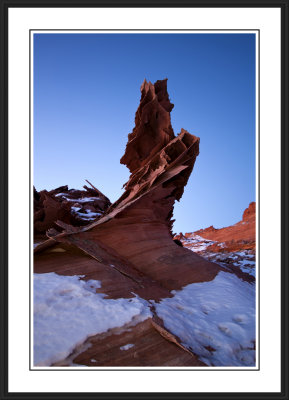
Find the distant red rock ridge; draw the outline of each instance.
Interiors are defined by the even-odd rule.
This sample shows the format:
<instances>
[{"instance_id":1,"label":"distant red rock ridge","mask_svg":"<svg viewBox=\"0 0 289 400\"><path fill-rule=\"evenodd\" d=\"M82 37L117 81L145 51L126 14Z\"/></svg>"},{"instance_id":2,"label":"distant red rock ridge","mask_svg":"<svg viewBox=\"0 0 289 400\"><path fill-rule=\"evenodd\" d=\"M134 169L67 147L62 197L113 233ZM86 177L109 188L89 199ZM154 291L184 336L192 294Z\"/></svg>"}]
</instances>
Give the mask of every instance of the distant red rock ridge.
<instances>
[{"instance_id":1,"label":"distant red rock ridge","mask_svg":"<svg viewBox=\"0 0 289 400\"><path fill-rule=\"evenodd\" d=\"M242 220L231 226L217 229L213 226L193 232L175 235L174 239L180 240L193 238L196 235L208 240L217 242L206 248L209 251L218 252L226 250L232 252L242 250L255 250L255 240L256 231L255 227L256 215L256 203L252 201L243 213ZM222 246L218 245L222 242Z\"/></svg>"}]
</instances>

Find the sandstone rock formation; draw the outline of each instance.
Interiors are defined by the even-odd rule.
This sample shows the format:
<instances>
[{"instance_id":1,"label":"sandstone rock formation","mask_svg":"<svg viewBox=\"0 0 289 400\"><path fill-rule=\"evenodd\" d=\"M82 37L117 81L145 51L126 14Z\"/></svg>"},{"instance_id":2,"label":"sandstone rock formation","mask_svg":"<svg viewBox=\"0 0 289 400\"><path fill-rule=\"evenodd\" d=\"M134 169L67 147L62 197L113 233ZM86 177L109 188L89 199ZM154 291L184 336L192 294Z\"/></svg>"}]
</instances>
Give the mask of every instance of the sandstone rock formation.
<instances>
[{"instance_id":1,"label":"sandstone rock formation","mask_svg":"<svg viewBox=\"0 0 289 400\"><path fill-rule=\"evenodd\" d=\"M35 194L36 213L41 212L42 231L53 222L57 226L47 232L48 239L37 245L34 250L34 269L36 273L55 272L61 275L81 275L83 280L95 279L101 282L101 289L96 290L106 294L107 298L130 298L136 295L143 299L156 302L172 296L171 290L177 290L191 283L212 281L220 271L225 271L224 267L208 261L174 242L171 231L174 202L181 198L199 152L199 138L190 134L184 129L176 136L171 125L170 113L172 108L167 91L167 80L158 81L154 84L145 80L141 87L141 100L135 116L135 127L129 135L125 153L121 160L129 169L131 173L123 194L116 202L106 209L107 202L102 203L102 215L96 220L84 226L77 226L59 212L67 208L67 190L60 189L66 195L43 193L42 197ZM136 346L142 347L147 334L152 340L148 348L138 352L139 358L135 359L135 352L126 352L126 358L119 358L121 353L114 349L115 341L124 345L126 336L131 336L125 329L114 336L100 335L90 340L91 348L75 351L72 360L89 366L91 354L101 354L101 345L106 345L115 359L113 361L101 356L100 365L204 365L190 350L183 347L179 338L174 335L165 328L162 320L157 316L151 303L152 317L149 322L142 323L134 327ZM153 350L158 342L162 353L155 355ZM62 197L63 201L58 209L54 204ZM171 343L177 346L170 353ZM66 365L67 360L62 360L59 365Z\"/></svg>"},{"instance_id":2,"label":"sandstone rock formation","mask_svg":"<svg viewBox=\"0 0 289 400\"><path fill-rule=\"evenodd\" d=\"M170 122L170 112L173 107L169 100L167 90L167 80L162 80L154 84L144 81L141 87L141 100L135 116L135 127L129 136L126 150L121 162L126 164L131 172L129 180L124 186L125 191L118 201L111 205L103 217L85 227L72 232L66 231L60 235L53 236L54 241L72 242L93 257L99 255L99 250L95 248L97 242L101 246L107 246L133 265L135 269L153 280L160 282L162 286L169 290L178 289L189 283L213 279L219 271L219 267L176 245L172 239L171 227L174 201L180 199L194 165L196 158L199 153L199 138L190 134L186 130L182 129L179 135L175 136ZM92 241L88 249L87 241Z\"/></svg>"},{"instance_id":3,"label":"sandstone rock formation","mask_svg":"<svg viewBox=\"0 0 289 400\"><path fill-rule=\"evenodd\" d=\"M38 193L34 186L34 235L38 236L45 233L51 228L57 228L56 221L59 220L73 226L79 226L86 225L99 218L107 209L111 204L108 198L87 181L91 185L91 189L85 185L83 190L68 189L68 186L62 186L56 189L49 191L43 190Z\"/></svg>"}]
</instances>

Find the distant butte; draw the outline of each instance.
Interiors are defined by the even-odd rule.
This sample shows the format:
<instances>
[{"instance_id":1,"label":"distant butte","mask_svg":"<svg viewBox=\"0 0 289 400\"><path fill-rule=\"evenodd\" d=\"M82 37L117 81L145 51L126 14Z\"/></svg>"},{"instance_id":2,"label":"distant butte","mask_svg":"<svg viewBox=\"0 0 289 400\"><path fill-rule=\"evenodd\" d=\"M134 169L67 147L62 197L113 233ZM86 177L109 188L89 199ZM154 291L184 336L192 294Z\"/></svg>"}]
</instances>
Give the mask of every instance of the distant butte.
<instances>
[{"instance_id":1,"label":"distant butte","mask_svg":"<svg viewBox=\"0 0 289 400\"><path fill-rule=\"evenodd\" d=\"M211 246L208 250L217 251L222 251L226 248L226 251L251 250L255 250L256 238L255 239L256 231L255 223L256 219L255 210L256 206L255 202L251 202L244 212L242 218L242 220L231 226L217 229L212 226L204 229L201 229L192 233L188 233L175 236L176 239L181 240L183 236L188 240L191 236L198 235L205 239L208 239L222 244L222 248L216 244Z\"/></svg>"}]
</instances>

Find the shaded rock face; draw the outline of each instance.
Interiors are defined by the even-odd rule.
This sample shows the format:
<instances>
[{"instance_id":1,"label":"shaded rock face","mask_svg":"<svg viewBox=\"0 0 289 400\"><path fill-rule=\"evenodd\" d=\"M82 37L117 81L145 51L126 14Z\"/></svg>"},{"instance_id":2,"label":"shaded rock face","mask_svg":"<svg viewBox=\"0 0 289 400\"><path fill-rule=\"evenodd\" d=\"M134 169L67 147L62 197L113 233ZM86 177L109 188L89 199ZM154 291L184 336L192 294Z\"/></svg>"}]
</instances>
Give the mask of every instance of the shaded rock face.
<instances>
[{"instance_id":1,"label":"shaded rock face","mask_svg":"<svg viewBox=\"0 0 289 400\"><path fill-rule=\"evenodd\" d=\"M51 228L57 228L56 221L60 221L73 226L79 226L86 225L101 217L105 211L111 204L108 198L101 193L100 191L93 187L91 188L84 186L84 190L68 189L67 185L55 189L48 192L45 190L39 192L38 193L34 186L34 234L44 234Z\"/></svg>"}]
</instances>

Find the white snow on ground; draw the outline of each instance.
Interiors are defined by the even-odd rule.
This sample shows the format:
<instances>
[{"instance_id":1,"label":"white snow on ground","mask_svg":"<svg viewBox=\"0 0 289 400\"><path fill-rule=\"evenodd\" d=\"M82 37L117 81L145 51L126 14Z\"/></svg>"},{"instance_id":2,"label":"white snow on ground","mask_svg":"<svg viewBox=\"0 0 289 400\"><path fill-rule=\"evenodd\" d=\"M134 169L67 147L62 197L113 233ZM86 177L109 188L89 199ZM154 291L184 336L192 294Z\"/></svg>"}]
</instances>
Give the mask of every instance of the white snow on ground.
<instances>
[{"instance_id":1,"label":"white snow on ground","mask_svg":"<svg viewBox=\"0 0 289 400\"><path fill-rule=\"evenodd\" d=\"M73 206L72 205L71 210L76 213L77 212L82 208L80 207Z\"/></svg>"},{"instance_id":2,"label":"white snow on ground","mask_svg":"<svg viewBox=\"0 0 289 400\"><path fill-rule=\"evenodd\" d=\"M97 216L101 216L102 214L103 213L99 213L93 212L89 210L85 210L85 213L82 213L78 211L81 210L81 207L77 207L73 206L71 208L73 214L75 214L80 217L80 218L88 221L90 220L94 220Z\"/></svg>"},{"instance_id":3,"label":"white snow on ground","mask_svg":"<svg viewBox=\"0 0 289 400\"><path fill-rule=\"evenodd\" d=\"M125 345L120 347L120 350L127 350L135 346L133 345L135 344L127 344Z\"/></svg>"},{"instance_id":4,"label":"white snow on ground","mask_svg":"<svg viewBox=\"0 0 289 400\"><path fill-rule=\"evenodd\" d=\"M218 242L209 240L195 234L191 234L189 238L184 237L181 239L183 246L199 254L210 261L214 262L226 267L227 266L233 265L237 267L242 271L247 273L255 277L255 256L248 250L239 251L235 252L227 252L225 248L225 243ZM217 245L222 248L224 248L224 250L220 252L213 252L208 250L207 248L214 243L218 243Z\"/></svg>"},{"instance_id":5,"label":"white snow on ground","mask_svg":"<svg viewBox=\"0 0 289 400\"><path fill-rule=\"evenodd\" d=\"M195 234L190 234L192 235L188 238L183 238L182 241L186 247L193 251L197 252L201 252L207 249L207 247L217 242L210 240L204 238L200 236Z\"/></svg>"},{"instance_id":6,"label":"white snow on ground","mask_svg":"<svg viewBox=\"0 0 289 400\"><path fill-rule=\"evenodd\" d=\"M253 261L246 259L242 259L244 260L239 261L239 267L242 271L247 273L255 277L255 261Z\"/></svg>"},{"instance_id":7,"label":"white snow on ground","mask_svg":"<svg viewBox=\"0 0 289 400\"><path fill-rule=\"evenodd\" d=\"M90 336L106 331L111 328L120 327L134 319L135 323L140 322L151 316L149 303L154 304L157 313L163 320L166 328L178 337L183 345L198 355L207 365L218 366L255 366L255 284L250 284L241 280L232 274L221 271L213 281L208 282L189 284L180 291L173 291L174 297L165 299L158 303L152 301L148 302L136 296L130 299L106 299L104 294L96 293L96 289L101 287L100 282L95 280L85 281L81 279L84 275L70 276L61 276L54 273L34 274L34 365L39 366L48 366L67 357L77 345L82 344ZM119 348L126 351L134 345L129 343Z\"/></svg>"},{"instance_id":8,"label":"white snow on ground","mask_svg":"<svg viewBox=\"0 0 289 400\"><path fill-rule=\"evenodd\" d=\"M101 198L97 197L83 197L85 198L73 199L66 198L67 201L72 201L76 203L92 202L96 200L98 200Z\"/></svg>"},{"instance_id":9,"label":"white snow on ground","mask_svg":"<svg viewBox=\"0 0 289 400\"><path fill-rule=\"evenodd\" d=\"M72 214L76 215L81 219L85 221L94 221L97 217L102 215L104 213L98 212L94 212L90 210L85 210L85 212L80 212L80 211L82 207L74 206L72 206L71 209ZM60 197L64 200L75 203L75 204L84 203L88 203L93 202L100 199L99 197L95 197L73 198L67 198L68 194L63 193L59 193L54 196L59 197Z\"/></svg>"},{"instance_id":10,"label":"white snow on ground","mask_svg":"<svg viewBox=\"0 0 289 400\"><path fill-rule=\"evenodd\" d=\"M250 275L255 277L255 255L251 254L249 250L245 250L241 252L226 252L226 251L218 253L208 252L200 254L205 258L209 260L219 264L224 267L228 266L233 265L237 267L242 271Z\"/></svg>"},{"instance_id":11,"label":"white snow on ground","mask_svg":"<svg viewBox=\"0 0 289 400\"><path fill-rule=\"evenodd\" d=\"M213 281L207 282L190 284L180 291L173 291L175 297L164 299L159 303L155 303L156 312L163 320L166 328L178 337L184 346L193 351L206 364L214 366L255 366L255 353L254 349L255 337L255 285L240 280L234 274L226 273L221 271Z\"/></svg>"},{"instance_id":12,"label":"white snow on ground","mask_svg":"<svg viewBox=\"0 0 289 400\"><path fill-rule=\"evenodd\" d=\"M92 280L88 281L81 280L81 276L61 276L54 273L47 273L43 274L34 274L34 366L47 366L68 356L77 345L83 343L89 336L104 332L111 328L120 327L131 321L133 317L138 316L138 323L152 315L147 302L139 297L114 299L105 299L105 294L94 292L102 286L99 281Z\"/></svg>"},{"instance_id":13,"label":"white snow on ground","mask_svg":"<svg viewBox=\"0 0 289 400\"><path fill-rule=\"evenodd\" d=\"M56 196L54 197L61 197L59 196L63 197L68 195L65 193L59 193L54 195Z\"/></svg>"},{"instance_id":14,"label":"white snow on ground","mask_svg":"<svg viewBox=\"0 0 289 400\"><path fill-rule=\"evenodd\" d=\"M55 197L61 197L67 201L78 203L90 202L101 199L98 197L87 197L75 199L76 198L69 198L68 199L67 194L63 193L58 193L60 194L56 194Z\"/></svg>"}]
</instances>

